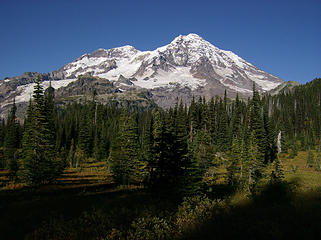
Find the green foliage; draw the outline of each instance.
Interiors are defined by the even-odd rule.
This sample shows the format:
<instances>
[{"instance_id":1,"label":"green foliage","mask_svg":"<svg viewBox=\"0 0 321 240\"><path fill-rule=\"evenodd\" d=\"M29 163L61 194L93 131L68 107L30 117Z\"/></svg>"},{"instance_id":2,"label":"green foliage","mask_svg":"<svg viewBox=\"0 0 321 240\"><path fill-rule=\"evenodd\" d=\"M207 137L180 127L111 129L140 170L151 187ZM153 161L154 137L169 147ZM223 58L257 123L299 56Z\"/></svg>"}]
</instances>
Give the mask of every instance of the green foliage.
<instances>
[{"instance_id":1,"label":"green foliage","mask_svg":"<svg viewBox=\"0 0 321 240\"><path fill-rule=\"evenodd\" d=\"M255 87L255 82L253 85L253 96L252 100L250 104L250 130L252 135L253 133L253 142L255 139L255 143L257 146L257 153L256 155L257 161L262 162L265 160L265 153L267 148L266 135L264 127L263 119L262 114L262 107L260 97L258 92Z\"/></svg>"},{"instance_id":2,"label":"green foliage","mask_svg":"<svg viewBox=\"0 0 321 240\"><path fill-rule=\"evenodd\" d=\"M172 239L173 236L172 227L165 219L154 216L145 216L147 217L142 217L134 221L131 225L131 229L129 233L127 238L129 239L146 240L161 240Z\"/></svg>"},{"instance_id":3,"label":"green foliage","mask_svg":"<svg viewBox=\"0 0 321 240\"><path fill-rule=\"evenodd\" d=\"M62 171L63 165L56 156L55 147L55 137L53 129L50 124L51 120L48 116L52 116L52 109L48 109L50 105L44 96L42 88L40 84L40 79L38 76L36 83L33 96L34 100L34 104L30 103L27 114L27 118L25 122L25 128L22 147L23 151L23 155L20 161L19 173L23 181L32 185L37 185L44 184L55 181Z\"/></svg>"},{"instance_id":4,"label":"green foliage","mask_svg":"<svg viewBox=\"0 0 321 240\"><path fill-rule=\"evenodd\" d=\"M77 167L76 168L80 167L81 164L85 162L86 158L86 155L84 151L78 146L77 146L73 156L73 167ZM72 151L72 146L71 149Z\"/></svg>"},{"instance_id":5,"label":"green foliage","mask_svg":"<svg viewBox=\"0 0 321 240\"><path fill-rule=\"evenodd\" d=\"M209 221L213 216L215 212L221 209L224 204L208 198L203 196L197 196L189 197L184 199L183 203L178 207L178 210L175 216L175 228L177 232L178 237L188 236L193 232L198 231L201 226Z\"/></svg>"},{"instance_id":6,"label":"green foliage","mask_svg":"<svg viewBox=\"0 0 321 240\"><path fill-rule=\"evenodd\" d=\"M268 108L270 107L269 103L268 105L264 105L263 121L264 127L265 136L266 140L265 145L266 143L265 156L265 163L270 163L274 161L277 157L277 151L278 153L277 144L277 137L271 123L270 118L268 112Z\"/></svg>"},{"instance_id":7,"label":"green foliage","mask_svg":"<svg viewBox=\"0 0 321 240\"><path fill-rule=\"evenodd\" d=\"M228 174L228 183L233 186L237 184L242 176L240 175L241 171L241 168L243 160L243 154L244 148L243 150L243 145L240 143L238 138L234 138L232 142L229 165L227 168Z\"/></svg>"},{"instance_id":8,"label":"green foliage","mask_svg":"<svg viewBox=\"0 0 321 240\"><path fill-rule=\"evenodd\" d=\"M74 139L72 139L70 148L67 158L67 163L69 166L71 168L75 166L75 158L74 143Z\"/></svg>"},{"instance_id":9,"label":"green foliage","mask_svg":"<svg viewBox=\"0 0 321 240\"><path fill-rule=\"evenodd\" d=\"M277 156L277 159L274 160L273 165L273 169L271 175L271 183L274 184L280 182L282 182L284 179L284 173L282 165L280 160Z\"/></svg>"},{"instance_id":10,"label":"green foliage","mask_svg":"<svg viewBox=\"0 0 321 240\"><path fill-rule=\"evenodd\" d=\"M198 167L203 174L212 164L212 160L214 159L215 151L214 152L214 147L211 143L211 141L209 133L204 130L200 130L195 136L194 141L191 143L192 147L193 156L195 159L197 163Z\"/></svg>"},{"instance_id":11,"label":"green foliage","mask_svg":"<svg viewBox=\"0 0 321 240\"><path fill-rule=\"evenodd\" d=\"M298 155L298 148L296 143L294 142L291 147L291 152L290 150L289 158L292 159Z\"/></svg>"},{"instance_id":12,"label":"green foliage","mask_svg":"<svg viewBox=\"0 0 321 240\"><path fill-rule=\"evenodd\" d=\"M89 157L91 155L93 146L91 132L91 122L89 119L89 117L86 111L83 111L83 112L80 117L79 129L78 142L79 147L85 155L87 157Z\"/></svg>"},{"instance_id":13,"label":"green foliage","mask_svg":"<svg viewBox=\"0 0 321 240\"><path fill-rule=\"evenodd\" d=\"M263 163L264 159L259 151L259 148L256 142L255 135L253 131L250 136L248 152L248 157L245 163L245 169L248 171L247 175L248 179L246 182L246 184L251 192L253 192L260 179L263 177L263 167L264 167Z\"/></svg>"},{"instance_id":14,"label":"green foliage","mask_svg":"<svg viewBox=\"0 0 321 240\"><path fill-rule=\"evenodd\" d=\"M116 182L126 185L136 183L143 183L147 175L147 162L144 161L140 152L137 123L133 116L128 116L127 111L124 111L120 118L120 124L117 138L116 139L112 146L110 155L109 160L114 177Z\"/></svg>"},{"instance_id":15,"label":"green foliage","mask_svg":"<svg viewBox=\"0 0 321 240\"><path fill-rule=\"evenodd\" d=\"M18 160L18 154L17 150L20 144L19 124L18 123L16 117L16 110L15 99L7 119L6 134L4 140L4 157L7 163L7 167L9 171L11 180L16 180L17 176L18 167L18 163L17 158Z\"/></svg>"}]
</instances>

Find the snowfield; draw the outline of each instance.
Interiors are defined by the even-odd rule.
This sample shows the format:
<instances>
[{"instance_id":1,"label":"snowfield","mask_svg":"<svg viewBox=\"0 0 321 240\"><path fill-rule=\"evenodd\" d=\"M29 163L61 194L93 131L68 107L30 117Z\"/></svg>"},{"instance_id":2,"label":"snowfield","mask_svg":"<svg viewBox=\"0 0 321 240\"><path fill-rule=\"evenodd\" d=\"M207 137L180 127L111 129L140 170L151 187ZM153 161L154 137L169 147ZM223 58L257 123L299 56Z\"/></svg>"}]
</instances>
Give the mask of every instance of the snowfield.
<instances>
[{"instance_id":1,"label":"snowfield","mask_svg":"<svg viewBox=\"0 0 321 240\"><path fill-rule=\"evenodd\" d=\"M16 103L29 101L32 96L34 89L35 83L29 83L31 84L21 85L23 86L18 86L16 92L20 92L20 93L15 99ZM68 85L70 83L77 80L78 79L67 79L63 80L51 81L51 84L54 89L59 89L60 87L64 87ZM40 83L42 85L44 90L49 87L49 81L44 81Z\"/></svg>"}]
</instances>

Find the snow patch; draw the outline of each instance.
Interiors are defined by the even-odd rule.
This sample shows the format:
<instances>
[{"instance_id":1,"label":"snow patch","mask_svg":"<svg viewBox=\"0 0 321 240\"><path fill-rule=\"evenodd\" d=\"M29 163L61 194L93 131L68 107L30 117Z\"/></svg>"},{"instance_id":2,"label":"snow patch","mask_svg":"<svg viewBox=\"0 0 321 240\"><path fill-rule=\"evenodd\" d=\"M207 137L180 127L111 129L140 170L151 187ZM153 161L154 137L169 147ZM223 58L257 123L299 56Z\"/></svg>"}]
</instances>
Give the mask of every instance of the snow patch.
<instances>
[{"instance_id":1,"label":"snow patch","mask_svg":"<svg viewBox=\"0 0 321 240\"><path fill-rule=\"evenodd\" d=\"M150 77L148 80L144 80L144 78L141 78L137 80L134 84L140 87L150 89L158 88L163 87L174 88L178 85L191 88L193 90L197 89L198 87L206 85L206 80L193 77L190 73L190 68L188 67L177 67L176 69L170 72L166 72L162 70L158 70L158 74L154 77Z\"/></svg>"},{"instance_id":2,"label":"snow patch","mask_svg":"<svg viewBox=\"0 0 321 240\"><path fill-rule=\"evenodd\" d=\"M281 84L282 84L281 82L277 82L269 80L266 76L262 75L254 74L250 72L245 73L247 74L248 78L249 78L257 84L265 91L269 91L275 88Z\"/></svg>"},{"instance_id":3,"label":"snow patch","mask_svg":"<svg viewBox=\"0 0 321 240\"><path fill-rule=\"evenodd\" d=\"M16 92L20 92L20 94L15 97L15 100L17 103L22 102L28 102L32 96L33 94L35 83L29 83L31 84L22 85L17 87ZM67 86L70 83L77 80L78 79L67 79L63 80L51 81L51 86L55 89L59 89L59 88ZM49 81L42 81L41 84L44 90L49 87Z\"/></svg>"},{"instance_id":4,"label":"snow patch","mask_svg":"<svg viewBox=\"0 0 321 240\"><path fill-rule=\"evenodd\" d=\"M97 74L98 77L104 78L108 79L112 81L116 81L119 77L121 75L122 75L127 78L129 78L136 73L141 64L142 63L137 61L137 62L125 59L126 60L124 60L117 62L117 68L111 70L106 73Z\"/></svg>"},{"instance_id":5,"label":"snow patch","mask_svg":"<svg viewBox=\"0 0 321 240\"><path fill-rule=\"evenodd\" d=\"M223 84L231 89L235 90L236 92L243 93L250 93L253 91L244 88L238 87L238 86L225 83Z\"/></svg>"}]
</instances>

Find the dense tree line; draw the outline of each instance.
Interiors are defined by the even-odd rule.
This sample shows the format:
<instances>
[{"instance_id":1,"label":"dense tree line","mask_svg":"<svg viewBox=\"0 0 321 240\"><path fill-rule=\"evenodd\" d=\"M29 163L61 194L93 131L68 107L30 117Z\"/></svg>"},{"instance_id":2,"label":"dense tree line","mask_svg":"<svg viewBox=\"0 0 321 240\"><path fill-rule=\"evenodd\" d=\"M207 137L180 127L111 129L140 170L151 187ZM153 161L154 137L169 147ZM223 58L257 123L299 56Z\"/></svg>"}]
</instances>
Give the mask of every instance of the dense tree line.
<instances>
[{"instance_id":1,"label":"dense tree line","mask_svg":"<svg viewBox=\"0 0 321 240\"><path fill-rule=\"evenodd\" d=\"M297 151L297 149L306 150L314 148L320 144L321 134L321 79L316 79L304 85L296 87L290 92L284 92L272 97L268 96L263 99L265 105L270 107L269 111L271 115L271 120L277 129L281 129L284 141L284 151L292 150L293 151Z\"/></svg>"},{"instance_id":2,"label":"dense tree line","mask_svg":"<svg viewBox=\"0 0 321 240\"><path fill-rule=\"evenodd\" d=\"M141 184L158 189L172 187L184 192L195 192L202 188L202 178L211 174L210 168L224 163L228 171L228 182L232 185L241 185L253 189L263 175L265 166L274 161L276 172L273 176L282 176L277 158L277 137L281 135L282 151L311 149L320 144L321 124L321 79L316 79L305 85L297 87L291 92L284 92L274 96L264 95L262 98L253 85L253 97L244 102L237 96L235 100L217 97L208 101L202 97L193 99L189 107L177 99L177 105L166 110L160 108L144 109L136 106L120 107L115 103L103 104L96 102L95 91L86 104L73 103L61 108L55 108L52 87L43 92L39 79L37 78L33 98L30 102L24 124L20 125L16 118L16 108L14 102L7 119L1 121L0 127L1 167L9 169L12 178L34 185L54 182L65 167L77 167L87 161L106 161L109 169L113 174L115 182L122 184Z\"/></svg>"}]
</instances>

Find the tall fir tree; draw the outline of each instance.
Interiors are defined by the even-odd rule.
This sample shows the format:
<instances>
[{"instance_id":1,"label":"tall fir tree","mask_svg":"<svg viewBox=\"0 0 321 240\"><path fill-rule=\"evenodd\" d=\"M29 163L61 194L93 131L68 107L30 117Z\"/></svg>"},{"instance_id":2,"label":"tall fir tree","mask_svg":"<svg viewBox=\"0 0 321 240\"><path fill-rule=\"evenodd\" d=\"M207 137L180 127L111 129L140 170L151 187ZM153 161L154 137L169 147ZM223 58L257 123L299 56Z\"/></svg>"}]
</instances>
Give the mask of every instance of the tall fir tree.
<instances>
[{"instance_id":1,"label":"tall fir tree","mask_svg":"<svg viewBox=\"0 0 321 240\"><path fill-rule=\"evenodd\" d=\"M249 146L247 150L246 158L245 163L245 167L247 179L245 183L249 190L253 193L259 181L263 176L263 167L264 167L262 159L262 155L259 151L259 147L256 141L254 130L250 135L249 142Z\"/></svg>"},{"instance_id":2,"label":"tall fir tree","mask_svg":"<svg viewBox=\"0 0 321 240\"><path fill-rule=\"evenodd\" d=\"M90 115L88 111L88 108L84 107L81 113L81 114L79 122L79 128L78 143L80 150L84 153L86 157L90 157L92 153L93 141L91 133L91 129L92 123L90 120Z\"/></svg>"},{"instance_id":3,"label":"tall fir tree","mask_svg":"<svg viewBox=\"0 0 321 240\"><path fill-rule=\"evenodd\" d=\"M139 143L138 130L136 119L131 115L128 114L126 110L124 110L120 118L120 124L118 134L112 146L110 154L109 161L111 165L111 169L115 180L115 182L125 185L134 184L142 184L147 176L147 162L144 161L140 153L141 151Z\"/></svg>"},{"instance_id":4,"label":"tall fir tree","mask_svg":"<svg viewBox=\"0 0 321 240\"><path fill-rule=\"evenodd\" d=\"M240 177L239 177L241 169L240 168L242 160L242 147L238 138L239 137L234 137L232 143L231 151L230 156L229 166L227 167L228 175L228 181L229 185L233 186L237 185Z\"/></svg>"},{"instance_id":5,"label":"tall fir tree","mask_svg":"<svg viewBox=\"0 0 321 240\"><path fill-rule=\"evenodd\" d=\"M273 163L273 169L271 175L271 183L273 184L282 182L284 178L284 172L282 164L278 156L277 157Z\"/></svg>"},{"instance_id":6,"label":"tall fir tree","mask_svg":"<svg viewBox=\"0 0 321 240\"><path fill-rule=\"evenodd\" d=\"M4 141L4 155L6 159L7 165L8 171L9 169L9 174L12 180L15 180L17 176L18 166L17 157L17 152L16 152L19 146L19 123L17 122L16 115L16 109L15 100L14 98L13 104L7 119L7 125L6 129L7 129L6 135Z\"/></svg>"},{"instance_id":7,"label":"tall fir tree","mask_svg":"<svg viewBox=\"0 0 321 240\"><path fill-rule=\"evenodd\" d=\"M251 131L254 135L255 141L257 145L258 149L258 153L257 160L263 163L265 160L265 153L267 148L266 145L266 139L262 115L262 111L260 97L258 91L256 90L255 83L253 83L253 96L250 107L250 129Z\"/></svg>"},{"instance_id":8,"label":"tall fir tree","mask_svg":"<svg viewBox=\"0 0 321 240\"><path fill-rule=\"evenodd\" d=\"M34 92L33 96L34 102L32 105L31 100L27 112L27 118L25 124L25 130L23 138L23 156L21 160L21 165L19 171L23 181L32 185L37 185L46 184L55 181L62 171L63 167L61 163L56 157L55 144L55 135L50 125L51 121L49 118L51 109L48 108L49 105L44 95L42 86L40 84L40 77L39 75L35 82Z\"/></svg>"},{"instance_id":9,"label":"tall fir tree","mask_svg":"<svg viewBox=\"0 0 321 240\"><path fill-rule=\"evenodd\" d=\"M161 185L163 179L162 178L164 174L163 172L164 170L163 166L164 166L167 158L166 151L166 145L164 139L164 128L163 119L160 110L157 109L157 110L153 112L152 136L152 143L151 150L152 156L148 161L148 165L150 177L150 185L153 187L160 185Z\"/></svg>"},{"instance_id":10,"label":"tall fir tree","mask_svg":"<svg viewBox=\"0 0 321 240\"><path fill-rule=\"evenodd\" d=\"M219 151L224 152L228 150L229 148L229 144L228 125L228 117L226 109L226 102L227 100L225 98L224 102L220 99L218 107L218 118L217 125L218 123L217 130L218 128L217 139L217 147Z\"/></svg>"},{"instance_id":11,"label":"tall fir tree","mask_svg":"<svg viewBox=\"0 0 321 240\"><path fill-rule=\"evenodd\" d=\"M276 158L278 149L277 150L277 145L275 133L271 123L270 120L268 113L268 107L266 104L264 107L263 118L263 122L266 139L265 137L265 147L266 145L265 154L265 163L269 163L273 162Z\"/></svg>"}]
</instances>

